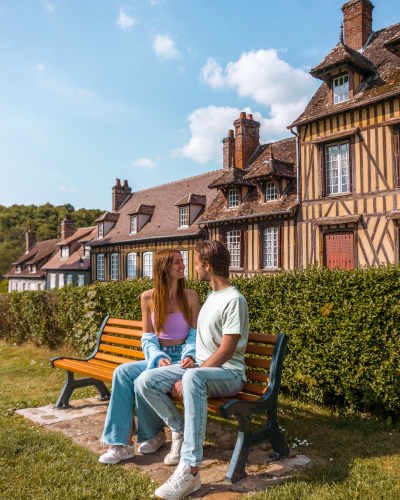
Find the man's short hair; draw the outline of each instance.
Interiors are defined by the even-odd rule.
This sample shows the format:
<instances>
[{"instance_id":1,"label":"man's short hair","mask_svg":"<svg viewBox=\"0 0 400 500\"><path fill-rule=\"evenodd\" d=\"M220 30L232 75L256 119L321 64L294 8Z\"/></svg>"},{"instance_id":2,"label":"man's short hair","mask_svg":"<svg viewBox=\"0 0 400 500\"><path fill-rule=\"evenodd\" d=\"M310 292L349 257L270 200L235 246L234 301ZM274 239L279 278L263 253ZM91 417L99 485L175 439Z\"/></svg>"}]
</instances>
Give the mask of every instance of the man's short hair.
<instances>
[{"instance_id":1,"label":"man's short hair","mask_svg":"<svg viewBox=\"0 0 400 500\"><path fill-rule=\"evenodd\" d=\"M229 277L230 254L225 244L217 240L206 240L197 244L195 249L202 264L210 264L214 271L215 275L227 278Z\"/></svg>"}]
</instances>

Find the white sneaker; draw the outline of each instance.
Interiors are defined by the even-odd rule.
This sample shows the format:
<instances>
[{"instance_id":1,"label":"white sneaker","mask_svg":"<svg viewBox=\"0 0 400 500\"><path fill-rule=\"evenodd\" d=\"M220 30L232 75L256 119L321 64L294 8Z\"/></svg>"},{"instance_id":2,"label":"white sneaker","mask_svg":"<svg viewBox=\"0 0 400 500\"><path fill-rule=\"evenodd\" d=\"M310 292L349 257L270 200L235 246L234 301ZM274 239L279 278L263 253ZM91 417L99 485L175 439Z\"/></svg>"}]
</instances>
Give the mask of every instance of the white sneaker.
<instances>
[{"instance_id":1,"label":"white sneaker","mask_svg":"<svg viewBox=\"0 0 400 500\"><path fill-rule=\"evenodd\" d=\"M182 445L184 439L183 434L176 432L172 432L172 441L171 450L164 459L164 464L169 465L178 465L180 461L180 454Z\"/></svg>"},{"instance_id":2,"label":"white sneaker","mask_svg":"<svg viewBox=\"0 0 400 500\"><path fill-rule=\"evenodd\" d=\"M166 439L165 429L163 428L156 437L148 441L141 443L138 449L139 452L143 454L150 454L155 452L165 443Z\"/></svg>"},{"instance_id":3,"label":"white sneaker","mask_svg":"<svg viewBox=\"0 0 400 500\"><path fill-rule=\"evenodd\" d=\"M184 462L180 462L177 468L167 482L157 489L155 491L155 496L163 500L179 500L200 489L201 485L200 475L199 471L194 476L190 473L191 467Z\"/></svg>"},{"instance_id":4,"label":"white sneaker","mask_svg":"<svg viewBox=\"0 0 400 500\"><path fill-rule=\"evenodd\" d=\"M99 458L99 462L103 464L116 464L123 460L126 460L135 456L135 447L134 442L131 446L115 445L110 446L109 450Z\"/></svg>"}]
</instances>

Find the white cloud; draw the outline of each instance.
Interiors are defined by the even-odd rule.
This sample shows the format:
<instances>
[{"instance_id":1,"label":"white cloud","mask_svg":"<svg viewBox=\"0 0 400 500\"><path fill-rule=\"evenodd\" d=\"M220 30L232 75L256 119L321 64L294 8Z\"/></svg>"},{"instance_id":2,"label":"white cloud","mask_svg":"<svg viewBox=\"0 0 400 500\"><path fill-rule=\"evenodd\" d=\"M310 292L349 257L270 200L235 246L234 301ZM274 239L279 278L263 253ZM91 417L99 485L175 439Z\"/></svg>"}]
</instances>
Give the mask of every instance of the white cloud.
<instances>
[{"instance_id":1,"label":"white cloud","mask_svg":"<svg viewBox=\"0 0 400 500\"><path fill-rule=\"evenodd\" d=\"M219 64L211 57L209 57L206 64L201 68L200 73L200 78L203 82L208 84L214 88L220 88L226 86L224 79L223 70Z\"/></svg>"},{"instance_id":2,"label":"white cloud","mask_svg":"<svg viewBox=\"0 0 400 500\"><path fill-rule=\"evenodd\" d=\"M75 188L67 188L64 184L60 189L60 191L65 192L74 192L79 191Z\"/></svg>"},{"instance_id":3,"label":"white cloud","mask_svg":"<svg viewBox=\"0 0 400 500\"><path fill-rule=\"evenodd\" d=\"M46 69L45 65L41 64L37 64L35 67L36 70L40 72L44 71Z\"/></svg>"},{"instance_id":4,"label":"white cloud","mask_svg":"<svg viewBox=\"0 0 400 500\"><path fill-rule=\"evenodd\" d=\"M46 10L50 13L54 12L55 10L55 6L48 2L44 1L43 0L42 5L45 9Z\"/></svg>"},{"instance_id":5,"label":"white cloud","mask_svg":"<svg viewBox=\"0 0 400 500\"><path fill-rule=\"evenodd\" d=\"M168 58L174 58L180 55L176 48L176 43L167 35L161 35L159 34L155 37L153 45L153 49L156 55L161 57Z\"/></svg>"},{"instance_id":6,"label":"white cloud","mask_svg":"<svg viewBox=\"0 0 400 500\"><path fill-rule=\"evenodd\" d=\"M151 160L147 158L141 158L141 159L134 161L130 164L133 166L136 166L144 168L151 168L151 169L156 167L156 163L155 163Z\"/></svg>"},{"instance_id":7,"label":"white cloud","mask_svg":"<svg viewBox=\"0 0 400 500\"><path fill-rule=\"evenodd\" d=\"M123 30L126 30L130 28L135 24L139 22L137 20L133 18L128 16L124 10L125 9L120 9L119 12L119 16L116 24Z\"/></svg>"}]
</instances>

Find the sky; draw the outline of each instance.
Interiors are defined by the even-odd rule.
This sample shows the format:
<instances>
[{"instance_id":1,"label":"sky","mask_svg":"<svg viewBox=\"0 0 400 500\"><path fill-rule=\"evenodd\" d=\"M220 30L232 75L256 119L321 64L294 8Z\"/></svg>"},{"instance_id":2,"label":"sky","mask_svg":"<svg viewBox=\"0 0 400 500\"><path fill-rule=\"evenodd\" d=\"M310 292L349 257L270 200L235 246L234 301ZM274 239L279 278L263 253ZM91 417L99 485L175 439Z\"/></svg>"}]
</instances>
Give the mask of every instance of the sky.
<instances>
[{"instance_id":1,"label":"sky","mask_svg":"<svg viewBox=\"0 0 400 500\"><path fill-rule=\"evenodd\" d=\"M0 205L52 203L56 205L70 203L76 208L111 210L111 190L116 178L127 180L133 192L222 168L222 141L242 111L252 112L261 125L261 143L291 136L287 128L301 113L321 82L308 74L338 42L343 0L240 0L0 0ZM375 31L400 22L400 2L396 0L374 0L373 27Z\"/></svg>"}]
</instances>

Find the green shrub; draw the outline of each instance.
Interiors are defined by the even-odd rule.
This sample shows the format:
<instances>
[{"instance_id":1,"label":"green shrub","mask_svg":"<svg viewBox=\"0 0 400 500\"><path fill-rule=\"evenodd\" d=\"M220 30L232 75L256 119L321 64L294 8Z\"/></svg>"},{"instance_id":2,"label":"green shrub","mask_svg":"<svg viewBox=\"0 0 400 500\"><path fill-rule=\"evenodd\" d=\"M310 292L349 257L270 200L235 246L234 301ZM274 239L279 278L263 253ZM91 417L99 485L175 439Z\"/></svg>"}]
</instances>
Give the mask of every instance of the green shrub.
<instances>
[{"instance_id":1,"label":"green shrub","mask_svg":"<svg viewBox=\"0 0 400 500\"><path fill-rule=\"evenodd\" d=\"M8 279L6 279L0 282L0 295L3 294L7 294L8 292Z\"/></svg>"},{"instance_id":2,"label":"green shrub","mask_svg":"<svg viewBox=\"0 0 400 500\"><path fill-rule=\"evenodd\" d=\"M400 343L399 326L400 304L400 266L389 265L378 268L363 268L352 270L329 270L315 266L302 272L282 273L273 276L237 277L231 281L248 300L251 331L270 333L285 332L290 338L290 351L284 363L283 384L284 390L325 404L340 405L360 410L371 411L392 417L400 416ZM153 286L152 280L145 278L126 282L98 283L80 288L71 286L51 292L16 292L0 297L0 335L14 342L23 342L26 338L40 345L58 346L67 343L85 355L93 350L99 327L104 316L141 320L140 294ZM186 285L198 292L202 305L210 288L206 282L189 279Z\"/></svg>"}]
</instances>

